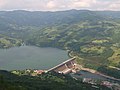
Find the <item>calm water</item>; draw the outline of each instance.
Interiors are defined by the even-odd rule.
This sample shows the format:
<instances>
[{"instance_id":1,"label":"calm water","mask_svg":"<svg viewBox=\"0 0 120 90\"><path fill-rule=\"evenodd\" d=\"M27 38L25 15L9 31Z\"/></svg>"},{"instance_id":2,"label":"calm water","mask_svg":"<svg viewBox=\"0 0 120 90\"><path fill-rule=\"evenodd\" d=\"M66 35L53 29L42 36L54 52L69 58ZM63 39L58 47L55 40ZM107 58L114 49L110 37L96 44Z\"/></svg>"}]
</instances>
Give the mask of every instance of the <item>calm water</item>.
<instances>
[{"instance_id":1,"label":"calm water","mask_svg":"<svg viewBox=\"0 0 120 90\"><path fill-rule=\"evenodd\" d=\"M75 74L71 74L71 76L78 78L86 78L99 79L106 80L106 78L100 75L91 73L91 72L80 70L82 71L80 71Z\"/></svg>"},{"instance_id":2,"label":"calm water","mask_svg":"<svg viewBox=\"0 0 120 90\"><path fill-rule=\"evenodd\" d=\"M68 56L66 51L54 48L42 48L31 46L23 46L19 47L15 47L8 49L0 49L0 69L10 70L19 69L48 69L66 60L67 58L68 60Z\"/></svg>"},{"instance_id":3,"label":"calm water","mask_svg":"<svg viewBox=\"0 0 120 90\"><path fill-rule=\"evenodd\" d=\"M103 76L89 72L87 71L81 70L75 74L71 74L73 73L69 74L73 77L78 78L76 79L85 78L89 78L97 80L98 79L99 80L103 80L112 82L116 83L120 83L120 81L115 80L107 78Z\"/></svg>"}]
</instances>

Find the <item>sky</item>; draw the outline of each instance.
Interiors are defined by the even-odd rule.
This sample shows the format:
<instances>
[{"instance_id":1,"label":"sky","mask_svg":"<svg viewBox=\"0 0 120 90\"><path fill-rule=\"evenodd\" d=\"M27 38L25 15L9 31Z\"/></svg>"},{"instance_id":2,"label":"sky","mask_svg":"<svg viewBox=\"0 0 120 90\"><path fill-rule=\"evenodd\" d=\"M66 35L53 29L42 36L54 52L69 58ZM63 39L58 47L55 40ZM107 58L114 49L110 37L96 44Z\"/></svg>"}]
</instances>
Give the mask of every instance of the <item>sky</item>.
<instances>
[{"instance_id":1,"label":"sky","mask_svg":"<svg viewBox=\"0 0 120 90\"><path fill-rule=\"evenodd\" d=\"M0 0L0 11L9 10L22 10L37 11L60 11L72 9L83 10L87 10L85 9L92 10L109 10L120 11L120 0Z\"/></svg>"}]
</instances>

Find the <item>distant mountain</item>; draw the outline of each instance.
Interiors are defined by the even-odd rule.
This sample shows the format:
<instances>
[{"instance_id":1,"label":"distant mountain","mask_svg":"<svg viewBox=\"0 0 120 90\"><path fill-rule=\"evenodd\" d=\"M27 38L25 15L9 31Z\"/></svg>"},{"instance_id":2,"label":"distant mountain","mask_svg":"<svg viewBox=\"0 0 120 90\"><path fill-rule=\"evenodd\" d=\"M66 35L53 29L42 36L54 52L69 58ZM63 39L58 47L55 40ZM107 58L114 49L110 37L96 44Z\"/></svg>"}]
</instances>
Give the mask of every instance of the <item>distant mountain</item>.
<instances>
[{"instance_id":1,"label":"distant mountain","mask_svg":"<svg viewBox=\"0 0 120 90\"><path fill-rule=\"evenodd\" d=\"M17 11L1 11L0 14L0 18L1 22L3 22L7 24L13 24L23 26L50 26L54 24L61 24L65 23L70 24L82 21L89 20L95 21L96 20L102 20L107 19L111 16L112 18L117 17L117 18L120 17L120 12L114 12L110 11L104 12L105 11L101 12L96 11L80 10L73 10L63 11L53 12L49 12L33 11L34 12L26 11L19 10ZM104 16L106 17L103 17Z\"/></svg>"},{"instance_id":2,"label":"distant mountain","mask_svg":"<svg viewBox=\"0 0 120 90\"><path fill-rule=\"evenodd\" d=\"M120 19L120 11L97 11L95 12L103 17L105 17L111 19Z\"/></svg>"},{"instance_id":3,"label":"distant mountain","mask_svg":"<svg viewBox=\"0 0 120 90\"><path fill-rule=\"evenodd\" d=\"M24 32L23 28L24 30L27 27L27 30L32 28L28 28L29 27L37 27L41 28L55 25L67 24L71 25L76 23L83 22L87 21L96 23L98 21L111 20L115 19L114 18L118 20L120 17L120 12L114 11L97 11L81 10L72 10L64 11L50 12L34 11L27 11L22 10L18 10L14 11L0 11L0 33L3 34L9 34L7 35L14 36L18 31L20 35L22 31Z\"/></svg>"}]
</instances>

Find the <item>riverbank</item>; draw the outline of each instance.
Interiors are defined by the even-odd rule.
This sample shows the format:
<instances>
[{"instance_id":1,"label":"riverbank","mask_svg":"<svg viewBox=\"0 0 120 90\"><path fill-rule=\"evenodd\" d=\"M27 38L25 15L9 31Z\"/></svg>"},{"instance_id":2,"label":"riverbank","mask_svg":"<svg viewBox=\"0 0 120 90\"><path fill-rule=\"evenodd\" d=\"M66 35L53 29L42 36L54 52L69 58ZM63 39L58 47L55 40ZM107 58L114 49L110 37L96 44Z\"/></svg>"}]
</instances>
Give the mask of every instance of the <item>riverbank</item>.
<instances>
[{"instance_id":1,"label":"riverbank","mask_svg":"<svg viewBox=\"0 0 120 90\"><path fill-rule=\"evenodd\" d=\"M97 75L101 76L109 80L114 81L120 83L120 79L115 78L104 74L99 72L96 70L88 68L84 68L83 66L79 65L77 65L77 68L80 70L86 71L91 73Z\"/></svg>"}]
</instances>

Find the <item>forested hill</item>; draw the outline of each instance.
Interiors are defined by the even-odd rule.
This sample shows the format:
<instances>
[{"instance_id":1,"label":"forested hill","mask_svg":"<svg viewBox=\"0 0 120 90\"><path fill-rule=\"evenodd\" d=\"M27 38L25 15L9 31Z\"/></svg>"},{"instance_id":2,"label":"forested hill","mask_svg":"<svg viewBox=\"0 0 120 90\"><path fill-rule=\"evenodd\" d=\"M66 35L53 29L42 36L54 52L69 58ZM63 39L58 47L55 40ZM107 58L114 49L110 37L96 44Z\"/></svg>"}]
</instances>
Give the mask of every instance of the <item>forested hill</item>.
<instances>
[{"instance_id":1,"label":"forested hill","mask_svg":"<svg viewBox=\"0 0 120 90\"><path fill-rule=\"evenodd\" d=\"M33 11L35 12L29 11L25 11L20 10L16 11L1 11L0 14L0 34L3 35L10 37L10 38L24 41L26 44L33 45L40 47L56 47L62 49L66 49L74 52L70 53L80 58L78 58L78 63L79 63L86 67L93 68L100 71L108 74L117 78L120 78L120 73L116 68L112 68L114 67L120 68L120 11L99 11L79 10L58 11L56 12L49 12ZM5 45L7 44L4 41ZM2 46L1 42L0 46ZM114 73L110 73L113 72L114 70ZM3 43L3 38L2 41Z\"/></svg>"},{"instance_id":2,"label":"forested hill","mask_svg":"<svg viewBox=\"0 0 120 90\"><path fill-rule=\"evenodd\" d=\"M91 84L83 83L82 81L78 80L76 80L72 78L69 76L60 75L55 73L48 73L37 76L27 76L29 75L20 76L13 74L7 71L0 70L0 90L89 90L87 89L92 90L110 90L110 89L104 86L98 85L97 84L94 88Z\"/></svg>"},{"instance_id":3,"label":"forested hill","mask_svg":"<svg viewBox=\"0 0 120 90\"><path fill-rule=\"evenodd\" d=\"M15 10L17 11L0 11L0 34L8 35L17 38L15 37L19 38L20 37L18 36L23 37L28 34L33 32L30 31L37 31L41 29L42 28L59 25L70 25L86 22L91 22L90 24L94 25L95 24L100 21L102 22L107 21L112 21L119 22L120 14L120 12L118 11L98 11L80 10L76 10L72 9L74 10L63 11L51 12L33 11ZM18 34L19 32L19 35ZM24 35L23 34L24 32Z\"/></svg>"},{"instance_id":4,"label":"forested hill","mask_svg":"<svg viewBox=\"0 0 120 90\"><path fill-rule=\"evenodd\" d=\"M24 26L49 26L55 24L63 24L67 23L68 24L72 24L78 22L87 20L89 21L104 20L120 18L120 12L114 11L97 11L81 10L73 10L63 11L53 12L49 12L33 11L34 12L26 11L19 10L17 11L0 11L0 22L1 24L5 24L9 25L10 24Z\"/></svg>"}]
</instances>

